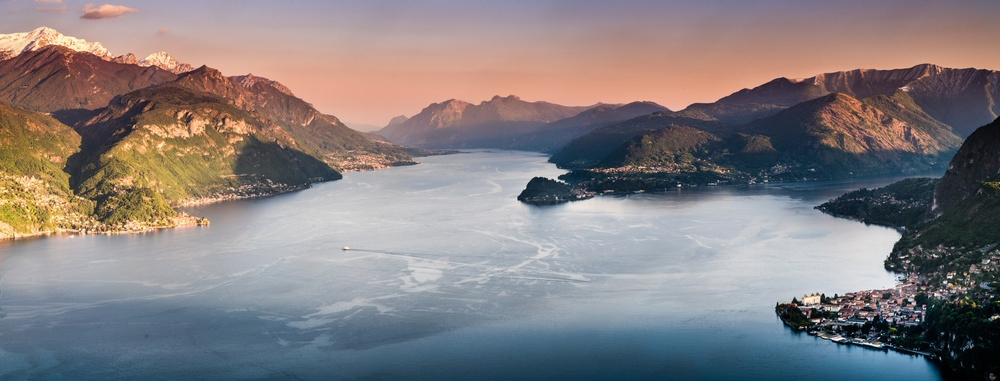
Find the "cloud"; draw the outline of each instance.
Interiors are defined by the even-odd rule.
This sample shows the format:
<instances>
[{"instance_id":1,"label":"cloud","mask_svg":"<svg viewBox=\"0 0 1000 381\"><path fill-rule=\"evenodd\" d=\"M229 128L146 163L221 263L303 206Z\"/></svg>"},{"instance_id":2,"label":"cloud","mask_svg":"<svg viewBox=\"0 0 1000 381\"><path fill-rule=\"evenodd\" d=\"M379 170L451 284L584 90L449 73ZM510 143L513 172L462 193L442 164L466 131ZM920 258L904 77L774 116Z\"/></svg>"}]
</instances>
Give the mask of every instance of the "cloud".
<instances>
[{"instance_id":1,"label":"cloud","mask_svg":"<svg viewBox=\"0 0 1000 381\"><path fill-rule=\"evenodd\" d=\"M170 31L165 29L159 29L157 32L158 35L165 35L170 34Z\"/></svg>"},{"instance_id":2,"label":"cloud","mask_svg":"<svg viewBox=\"0 0 1000 381\"><path fill-rule=\"evenodd\" d=\"M136 9L124 6L118 5L105 4L98 7L91 4L86 4L83 9L84 13L80 18L85 19L94 19L117 18L123 17L122 16L127 13L135 13L139 11Z\"/></svg>"},{"instance_id":3,"label":"cloud","mask_svg":"<svg viewBox=\"0 0 1000 381\"><path fill-rule=\"evenodd\" d=\"M50 4L62 4L62 0L34 0L35 3Z\"/></svg>"}]
</instances>

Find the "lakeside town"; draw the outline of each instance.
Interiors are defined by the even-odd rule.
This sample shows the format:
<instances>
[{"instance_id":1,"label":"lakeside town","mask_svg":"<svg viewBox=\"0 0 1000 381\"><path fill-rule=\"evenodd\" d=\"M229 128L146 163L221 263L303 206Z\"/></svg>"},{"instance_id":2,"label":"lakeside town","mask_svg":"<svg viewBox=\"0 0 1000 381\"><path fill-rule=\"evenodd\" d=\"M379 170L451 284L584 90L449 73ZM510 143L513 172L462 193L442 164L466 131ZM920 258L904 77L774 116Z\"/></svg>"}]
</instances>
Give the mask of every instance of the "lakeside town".
<instances>
[{"instance_id":1,"label":"lakeside town","mask_svg":"<svg viewBox=\"0 0 1000 381\"><path fill-rule=\"evenodd\" d=\"M889 289L866 290L828 297L824 294L812 294L792 299L791 303L777 303L776 312L783 322L795 331L805 331L811 335L840 344L861 346L879 350L891 349L905 353L937 358L935 351L923 337L925 323L928 317L929 306L934 300L958 303L973 303L984 298L991 299L995 296L996 288L990 286L993 280L989 275L1000 273L1000 250L993 250L977 263L960 270L943 272L932 276L925 276L912 273L899 278L900 283ZM990 320L1000 319L1000 315L993 315Z\"/></svg>"}]
</instances>

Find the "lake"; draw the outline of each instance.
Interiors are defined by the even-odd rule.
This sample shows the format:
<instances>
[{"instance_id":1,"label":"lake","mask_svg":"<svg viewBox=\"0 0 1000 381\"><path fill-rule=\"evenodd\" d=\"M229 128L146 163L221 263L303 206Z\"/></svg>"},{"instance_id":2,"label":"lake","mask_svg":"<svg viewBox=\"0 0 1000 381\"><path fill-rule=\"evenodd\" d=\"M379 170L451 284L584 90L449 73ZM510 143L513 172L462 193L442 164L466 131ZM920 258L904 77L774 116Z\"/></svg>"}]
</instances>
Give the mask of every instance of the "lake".
<instances>
[{"instance_id":1,"label":"lake","mask_svg":"<svg viewBox=\"0 0 1000 381\"><path fill-rule=\"evenodd\" d=\"M830 294L893 286L895 278L881 264L899 235L896 231L826 216L812 207L852 189L884 185L898 178L726 187L685 188L656 194L608 196L558 206L534 207L515 200L531 176L557 177L562 172L537 153L479 150L461 154L422 158L421 165L345 175L343 180L319 184L308 190L262 199L235 201L187 209L192 214L210 218L211 225L128 235L55 236L0 244L0 379L267 379L310 380L345 379L707 379L942 379L937 367L921 357L835 344L785 328L772 311L775 303L815 292Z\"/></svg>"}]
</instances>

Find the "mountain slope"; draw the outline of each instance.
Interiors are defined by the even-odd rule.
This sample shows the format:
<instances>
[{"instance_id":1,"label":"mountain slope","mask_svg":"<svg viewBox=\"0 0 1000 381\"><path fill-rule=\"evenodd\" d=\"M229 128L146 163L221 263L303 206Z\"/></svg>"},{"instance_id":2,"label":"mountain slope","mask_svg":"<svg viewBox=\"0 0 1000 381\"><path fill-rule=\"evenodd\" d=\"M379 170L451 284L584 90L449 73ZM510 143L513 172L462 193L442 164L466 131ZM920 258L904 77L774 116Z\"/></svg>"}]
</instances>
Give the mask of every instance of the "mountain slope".
<instances>
[{"instance_id":1,"label":"mountain slope","mask_svg":"<svg viewBox=\"0 0 1000 381\"><path fill-rule=\"evenodd\" d=\"M600 105L586 110L574 116L540 126L537 131L518 136L511 137L508 145L502 148L548 152L554 152L573 139L596 129L625 121L633 118L658 112L672 112L668 109L653 102L642 101L621 105Z\"/></svg>"},{"instance_id":2,"label":"mountain slope","mask_svg":"<svg viewBox=\"0 0 1000 381\"><path fill-rule=\"evenodd\" d=\"M799 104L748 124L735 126L722 123L681 117L676 114L656 113L599 129L573 140L549 159L558 165L576 170L559 178L584 191L600 193L657 190L678 186L729 183L753 183L763 181L799 181L922 171L942 166L961 142L949 127L931 118L910 102L906 93L890 97L879 95L861 101L846 94L834 93Z\"/></svg>"},{"instance_id":3,"label":"mountain slope","mask_svg":"<svg viewBox=\"0 0 1000 381\"><path fill-rule=\"evenodd\" d=\"M908 228L885 261L887 270L921 275L928 286L927 293L935 297L927 314L924 337L942 358L942 363L968 379L986 379L986 374L1000 372L1000 365L996 361L1000 353L1000 297L995 291L1000 285L1000 221L1000 165L1000 119L975 131L963 144L951 162L947 172L934 189L933 202L922 221Z\"/></svg>"},{"instance_id":4,"label":"mountain slope","mask_svg":"<svg viewBox=\"0 0 1000 381\"><path fill-rule=\"evenodd\" d=\"M775 150L776 162L763 164L809 167L822 177L839 177L851 175L884 173L925 169L947 160L947 156L959 146L961 140L940 123L908 123L903 119L898 119L882 111L878 106L899 105L888 99L862 101L845 94L836 93L805 102L766 118L754 122L742 127L741 131L768 137ZM891 112L913 121L920 121L920 111L909 112L894 107Z\"/></svg>"},{"instance_id":5,"label":"mountain slope","mask_svg":"<svg viewBox=\"0 0 1000 381\"><path fill-rule=\"evenodd\" d=\"M821 74L810 78L797 80L779 78L752 89L744 89L723 98L712 104L694 104L679 113L684 116L737 123L744 123L770 115L783 108L834 93L844 93L860 99L881 95L893 96L899 92L906 92L912 99L913 103L937 121L951 126L958 136L964 137L980 126L990 122L1000 114L1000 105L996 101L1000 96L1000 72L987 70L945 68L927 63L909 68L888 70L862 69Z\"/></svg>"},{"instance_id":6,"label":"mountain slope","mask_svg":"<svg viewBox=\"0 0 1000 381\"><path fill-rule=\"evenodd\" d=\"M63 171L69 157L79 150L80 138L74 131L51 118L40 114L14 108L0 103L0 239L63 229L81 228L97 223L87 215L94 206L89 201L75 197L70 188L68 174Z\"/></svg>"},{"instance_id":7,"label":"mountain slope","mask_svg":"<svg viewBox=\"0 0 1000 381\"><path fill-rule=\"evenodd\" d=\"M170 206L198 200L250 196L254 194L269 194L307 186L313 181L340 179L340 174L317 159L289 147L295 141L280 127L259 120L249 113L235 107L222 98L195 93L176 85L169 84L159 87L140 90L119 97L99 114L78 128L84 139L81 166L74 176L73 185L78 194L96 201L96 216L109 224L127 224L134 221L157 224L172 216Z\"/></svg>"},{"instance_id":8,"label":"mountain slope","mask_svg":"<svg viewBox=\"0 0 1000 381\"><path fill-rule=\"evenodd\" d=\"M587 109L587 107L570 107L544 102L525 102L514 96L502 97L496 96L477 105L454 99L439 103L431 104L416 115L404 121L388 126L377 132L394 143L426 147L448 148L465 147L493 147L504 144L511 137L535 131L545 124L573 116Z\"/></svg>"},{"instance_id":9,"label":"mountain slope","mask_svg":"<svg viewBox=\"0 0 1000 381\"><path fill-rule=\"evenodd\" d=\"M706 144L722 140L710 133L692 127L679 125L673 125L640 135L619 146L594 167L601 168L634 167L641 167L671 172L691 172L699 170L697 163L701 151L707 151Z\"/></svg>"},{"instance_id":10,"label":"mountain slope","mask_svg":"<svg viewBox=\"0 0 1000 381\"><path fill-rule=\"evenodd\" d=\"M286 143L291 147L317 157L340 170L353 170L376 169L412 161L410 156L392 145L375 141L362 134L347 127L334 116L323 114L301 99L291 95L291 91L279 83L259 77L227 77L217 70L203 66L178 77L172 84L198 92L217 96L232 102L237 108L257 115L260 119L274 123L286 132L292 139Z\"/></svg>"},{"instance_id":11,"label":"mountain slope","mask_svg":"<svg viewBox=\"0 0 1000 381\"><path fill-rule=\"evenodd\" d=\"M0 60L0 101L32 111L47 112L81 109L92 110L106 106L114 96L176 79L176 74L154 67L145 68L134 65L111 62L89 53L76 52L64 47L52 45L5 60Z\"/></svg>"},{"instance_id":12,"label":"mountain slope","mask_svg":"<svg viewBox=\"0 0 1000 381\"><path fill-rule=\"evenodd\" d=\"M974 193L979 192L983 187L984 182L1000 174L1000 129L1000 118L989 124L978 129L967 138L952 160L947 171L936 188L932 211L936 216L951 209Z\"/></svg>"},{"instance_id":13,"label":"mountain slope","mask_svg":"<svg viewBox=\"0 0 1000 381\"><path fill-rule=\"evenodd\" d=\"M600 128L574 139L551 156L549 161L554 163L563 168L584 168L595 164L604 159L617 148L632 139L643 134L674 126L685 126L712 133L727 130L728 126L722 123L682 117L670 113L659 112L638 117L616 124Z\"/></svg>"}]
</instances>

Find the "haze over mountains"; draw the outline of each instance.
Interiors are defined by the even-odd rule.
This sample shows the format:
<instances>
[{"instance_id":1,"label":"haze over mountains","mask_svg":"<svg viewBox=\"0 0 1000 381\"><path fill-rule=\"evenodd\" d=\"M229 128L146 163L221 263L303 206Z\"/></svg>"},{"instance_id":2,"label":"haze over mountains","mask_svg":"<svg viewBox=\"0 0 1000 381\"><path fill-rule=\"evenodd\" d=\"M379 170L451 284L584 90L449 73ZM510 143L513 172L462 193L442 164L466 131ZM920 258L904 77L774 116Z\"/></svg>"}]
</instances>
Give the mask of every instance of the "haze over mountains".
<instances>
[{"instance_id":1,"label":"haze over mountains","mask_svg":"<svg viewBox=\"0 0 1000 381\"><path fill-rule=\"evenodd\" d=\"M679 124L694 127L726 139L738 133L783 140L786 135L810 128L806 125L817 119L805 113L787 114L779 120L764 120L801 103L837 93L845 95L878 112L862 118L868 126L902 123L906 128L896 127L900 135L888 139L887 132L862 129L840 131L856 141L874 139L880 142L869 148L867 143L839 148L857 154L857 147L926 155L928 147L957 149L957 138L968 136L974 129L995 119L1000 112L1000 106L994 101L1000 94L1000 71L943 68L928 63L905 69L886 70L864 69L821 74L807 79L778 78L754 88L740 90L713 103L692 105L675 113L651 102L636 102L626 105L597 105L572 116L553 121L554 113L547 114L531 109L544 104L548 110L576 111L580 108L560 108L545 102L528 103L515 98L494 97L478 106L456 100L433 104L409 119L395 121L378 132L392 142L431 148L498 148L536 150L555 153L552 161L564 167L583 168L596 164L621 144L644 133ZM851 119L848 113L833 113L823 120L833 130L859 120L834 120L840 117ZM479 111L491 107L517 112L505 114ZM901 168L910 168L898 158L886 159ZM777 122L784 131L762 125ZM906 143L919 134L918 143ZM664 115L652 118L647 116L658 112ZM876 120L872 118L891 118L895 120Z\"/></svg>"},{"instance_id":2,"label":"haze over mountains","mask_svg":"<svg viewBox=\"0 0 1000 381\"><path fill-rule=\"evenodd\" d=\"M539 126L576 115L588 107L569 107L546 102L526 102L513 95L506 97L494 96L491 100L482 102L478 105L454 99L432 104L417 114L403 121L396 119L397 124L392 123L378 132L391 141L399 144L438 148L477 147L492 145L495 139L531 132Z\"/></svg>"},{"instance_id":3,"label":"haze over mountains","mask_svg":"<svg viewBox=\"0 0 1000 381\"><path fill-rule=\"evenodd\" d=\"M477 105L454 99L430 105L412 117L398 116L392 119L388 125L376 132L394 143L427 148L498 148L543 151L553 151L574 138L594 129L658 111L671 111L653 102L635 102L624 105L601 104L585 107L573 107L544 102L528 102L512 95L505 97L496 96Z\"/></svg>"}]
</instances>

